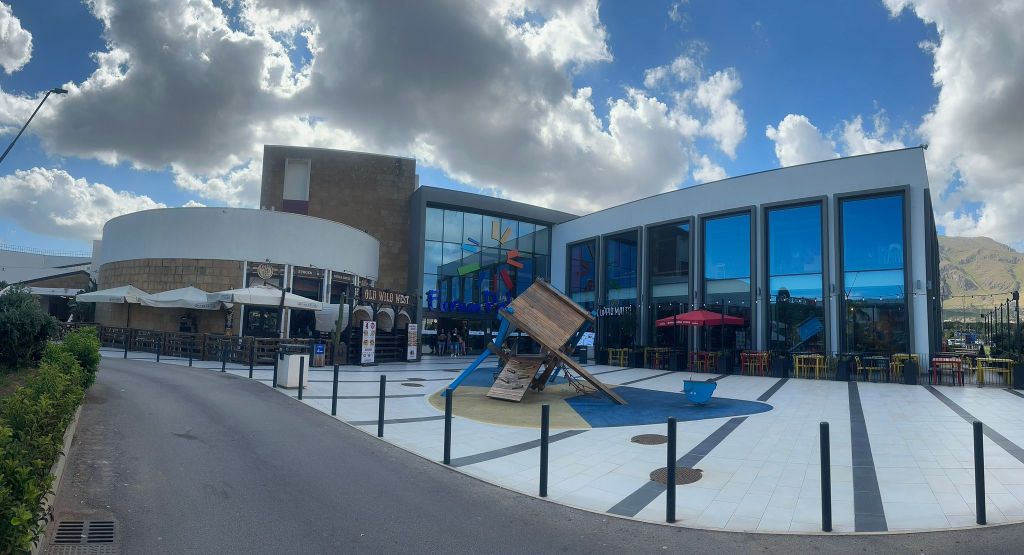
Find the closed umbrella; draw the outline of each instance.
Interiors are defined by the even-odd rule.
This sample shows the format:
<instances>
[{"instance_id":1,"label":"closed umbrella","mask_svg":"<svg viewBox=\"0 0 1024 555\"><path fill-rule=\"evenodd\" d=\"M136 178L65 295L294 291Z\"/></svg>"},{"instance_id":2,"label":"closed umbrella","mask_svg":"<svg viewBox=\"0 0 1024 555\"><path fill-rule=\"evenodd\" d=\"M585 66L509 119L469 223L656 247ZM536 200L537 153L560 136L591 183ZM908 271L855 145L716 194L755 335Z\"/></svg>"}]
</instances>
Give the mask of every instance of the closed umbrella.
<instances>
[{"instance_id":1,"label":"closed umbrella","mask_svg":"<svg viewBox=\"0 0 1024 555\"><path fill-rule=\"evenodd\" d=\"M132 304L140 304L142 300L150 297L147 293L131 285L123 286L75 295L76 301L81 302L123 304L127 304L126 328L130 328L130 309Z\"/></svg>"},{"instance_id":2,"label":"closed umbrella","mask_svg":"<svg viewBox=\"0 0 1024 555\"><path fill-rule=\"evenodd\" d=\"M210 301L207 292L195 287L190 286L182 288L156 293L141 299L141 304L152 307L163 308L183 308L201 310L216 310L222 308L230 308L232 304L219 301Z\"/></svg>"},{"instance_id":3,"label":"closed umbrella","mask_svg":"<svg viewBox=\"0 0 1024 555\"><path fill-rule=\"evenodd\" d=\"M209 293L207 297L209 301L215 301L245 305L262 306L281 306L282 290L273 287L261 286L252 286L252 287ZM323 309L323 303L290 293L284 293L284 308L319 311Z\"/></svg>"}]
</instances>

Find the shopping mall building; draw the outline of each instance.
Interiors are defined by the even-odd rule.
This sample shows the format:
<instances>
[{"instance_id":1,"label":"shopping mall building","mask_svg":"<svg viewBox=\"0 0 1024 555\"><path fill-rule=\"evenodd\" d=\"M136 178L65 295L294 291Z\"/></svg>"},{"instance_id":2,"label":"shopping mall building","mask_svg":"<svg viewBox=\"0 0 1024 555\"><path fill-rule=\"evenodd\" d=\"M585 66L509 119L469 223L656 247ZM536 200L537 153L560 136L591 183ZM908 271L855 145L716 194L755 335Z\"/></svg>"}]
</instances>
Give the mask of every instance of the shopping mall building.
<instances>
[{"instance_id":1,"label":"shopping mall building","mask_svg":"<svg viewBox=\"0 0 1024 555\"><path fill-rule=\"evenodd\" d=\"M314 300L348 306L349 314L390 324L390 333L402 334L408 322L420 324L424 354L434 351L437 330L458 330L473 351L482 349L497 326L497 310L538 278L546 279L596 315L597 352L607 348L671 347L678 350L770 350L778 352L916 352L925 356L939 347L940 319L937 241L922 147L825 161L741 176L660 194L582 216L483 195L419 186L414 159L313 148L265 146L260 209L180 208L140 212L110 220L94 255L101 289L131 284L150 293L191 285L212 291L270 281ZM210 316L200 329L255 336L309 336L318 333L311 316L292 315L280 323L274 310L233 308L230 315ZM702 330L683 326L657 327L655 321L698 308L740 318L742 324ZM172 329L180 315L157 313L134 315L133 326ZM96 312L100 323L124 325L118 306ZM398 291L399 303L375 303L366 292Z\"/></svg>"}]
</instances>

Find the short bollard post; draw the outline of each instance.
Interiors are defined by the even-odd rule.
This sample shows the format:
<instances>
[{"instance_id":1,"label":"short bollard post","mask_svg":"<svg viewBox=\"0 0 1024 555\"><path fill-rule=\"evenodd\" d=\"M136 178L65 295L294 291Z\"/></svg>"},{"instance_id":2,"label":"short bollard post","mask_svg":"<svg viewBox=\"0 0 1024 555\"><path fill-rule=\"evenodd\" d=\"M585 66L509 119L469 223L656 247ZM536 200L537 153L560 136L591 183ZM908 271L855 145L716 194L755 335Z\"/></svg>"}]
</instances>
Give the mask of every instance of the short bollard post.
<instances>
[{"instance_id":1,"label":"short bollard post","mask_svg":"<svg viewBox=\"0 0 1024 555\"><path fill-rule=\"evenodd\" d=\"M452 420L453 398L454 389L448 387L445 392L445 419L444 434L443 457L443 463L450 466L451 460L451 424Z\"/></svg>"},{"instance_id":2,"label":"short bollard post","mask_svg":"<svg viewBox=\"0 0 1024 555\"><path fill-rule=\"evenodd\" d=\"M124 346L123 359L127 359L128 355L130 339L130 330L126 329L124 336Z\"/></svg>"},{"instance_id":3,"label":"short bollard post","mask_svg":"<svg viewBox=\"0 0 1024 555\"><path fill-rule=\"evenodd\" d=\"M333 380L332 403L331 413L332 417L337 415L337 401L338 391L339 369L339 364L334 364L333 369Z\"/></svg>"},{"instance_id":4,"label":"short bollard post","mask_svg":"<svg viewBox=\"0 0 1024 555\"><path fill-rule=\"evenodd\" d=\"M222 363L221 372L225 372L226 370L227 350L226 345L222 343L221 348L221 361Z\"/></svg>"},{"instance_id":5,"label":"short bollard post","mask_svg":"<svg viewBox=\"0 0 1024 555\"><path fill-rule=\"evenodd\" d=\"M188 366L191 367L193 366L193 356L195 344L195 338L193 335L190 339L190 343L188 353Z\"/></svg>"},{"instance_id":6,"label":"short bollard post","mask_svg":"<svg viewBox=\"0 0 1024 555\"><path fill-rule=\"evenodd\" d=\"M298 395L298 399L301 400L303 399L303 394L305 374L305 357L299 356L299 374Z\"/></svg>"},{"instance_id":7,"label":"short bollard post","mask_svg":"<svg viewBox=\"0 0 1024 555\"><path fill-rule=\"evenodd\" d=\"M277 389L278 385L278 374L279 362L282 358L282 355L278 349L274 356L274 364L273 368L272 387Z\"/></svg>"},{"instance_id":8,"label":"short bollard post","mask_svg":"<svg viewBox=\"0 0 1024 555\"><path fill-rule=\"evenodd\" d=\"M542 404L541 423L540 465L539 490L539 497L547 497L548 481L549 438L550 412L550 405L546 404Z\"/></svg>"},{"instance_id":9,"label":"short bollard post","mask_svg":"<svg viewBox=\"0 0 1024 555\"><path fill-rule=\"evenodd\" d=\"M164 336L162 333L158 341L158 345L156 353L156 362L160 362L161 354L162 348L163 350L163 344Z\"/></svg>"},{"instance_id":10,"label":"short bollard post","mask_svg":"<svg viewBox=\"0 0 1024 555\"><path fill-rule=\"evenodd\" d=\"M383 437L384 431L385 396L386 382L386 376L382 375L380 377L379 399L378 416L378 420L377 437Z\"/></svg>"},{"instance_id":11,"label":"short bollard post","mask_svg":"<svg viewBox=\"0 0 1024 555\"><path fill-rule=\"evenodd\" d=\"M249 363L249 373L248 378L251 379L253 378L254 365L255 357L255 342L254 340L250 342Z\"/></svg>"},{"instance_id":12,"label":"short bollard post","mask_svg":"<svg viewBox=\"0 0 1024 555\"><path fill-rule=\"evenodd\" d=\"M973 421L974 448L975 483L976 495L976 502L977 524L982 525L986 525L985 487L984 464L983 437L983 427L982 423L978 421Z\"/></svg>"},{"instance_id":13,"label":"short bollard post","mask_svg":"<svg viewBox=\"0 0 1024 555\"><path fill-rule=\"evenodd\" d=\"M675 417L669 417L667 424L668 428L667 433L667 453L666 476L666 522L672 523L676 521L675 513L676 505L676 465L677 461L676 454L676 436L677 422Z\"/></svg>"},{"instance_id":14,"label":"short bollard post","mask_svg":"<svg viewBox=\"0 0 1024 555\"><path fill-rule=\"evenodd\" d=\"M820 440L821 493L822 501L822 530L826 532L832 532L831 476L830 457L830 447L829 422L821 422L819 434Z\"/></svg>"}]
</instances>

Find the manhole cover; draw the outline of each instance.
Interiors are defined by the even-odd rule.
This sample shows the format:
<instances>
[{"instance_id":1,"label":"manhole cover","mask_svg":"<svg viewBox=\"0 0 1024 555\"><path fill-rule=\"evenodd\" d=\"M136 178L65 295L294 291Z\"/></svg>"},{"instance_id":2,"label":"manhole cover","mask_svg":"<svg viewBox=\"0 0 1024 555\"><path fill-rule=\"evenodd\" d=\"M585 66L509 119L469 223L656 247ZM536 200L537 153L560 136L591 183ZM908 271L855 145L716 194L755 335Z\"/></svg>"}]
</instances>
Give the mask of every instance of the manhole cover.
<instances>
[{"instance_id":1,"label":"manhole cover","mask_svg":"<svg viewBox=\"0 0 1024 555\"><path fill-rule=\"evenodd\" d=\"M690 484L698 481L702 476L703 470L684 467L676 469L676 477L675 481L676 485ZM663 467L650 472L650 480L662 484L667 484L667 469Z\"/></svg>"},{"instance_id":2,"label":"manhole cover","mask_svg":"<svg viewBox=\"0 0 1024 555\"><path fill-rule=\"evenodd\" d=\"M643 434L631 437L631 442L643 445L659 445L667 442L667 438L665 435L657 434Z\"/></svg>"},{"instance_id":3,"label":"manhole cover","mask_svg":"<svg viewBox=\"0 0 1024 555\"><path fill-rule=\"evenodd\" d=\"M423 387L423 385L419 383L416 383L405 382L401 383L402 386L411 387Z\"/></svg>"}]
</instances>

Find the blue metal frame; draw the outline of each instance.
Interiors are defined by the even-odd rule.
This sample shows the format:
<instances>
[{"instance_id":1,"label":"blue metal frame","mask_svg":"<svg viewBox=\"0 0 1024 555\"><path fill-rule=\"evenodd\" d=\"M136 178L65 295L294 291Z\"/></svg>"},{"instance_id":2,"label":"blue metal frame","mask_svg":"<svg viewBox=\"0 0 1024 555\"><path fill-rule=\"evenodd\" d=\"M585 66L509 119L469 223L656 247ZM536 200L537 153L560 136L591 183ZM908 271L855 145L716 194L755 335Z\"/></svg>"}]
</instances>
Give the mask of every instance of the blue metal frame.
<instances>
[{"instance_id":1,"label":"blue metal frame","mask_svg":"<svg viewBox=\"0 0 1024 555\"><path fill-rule=\"evenodd\" d=\"M489 349L485 349L475 360L452 381L444 392L442 392L442 396L446 396L448 391L453 391L488 358L493 354ZM500 325L495 340L492 342L499 347L504 344L512 329L510 322L499 314ZM503 309L511 313L515 311L512 307L508 306Z\"/></svg>"}]
</instances>

